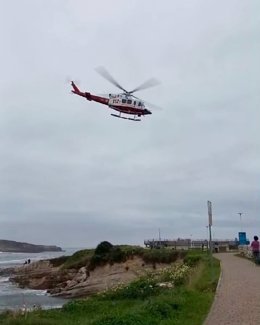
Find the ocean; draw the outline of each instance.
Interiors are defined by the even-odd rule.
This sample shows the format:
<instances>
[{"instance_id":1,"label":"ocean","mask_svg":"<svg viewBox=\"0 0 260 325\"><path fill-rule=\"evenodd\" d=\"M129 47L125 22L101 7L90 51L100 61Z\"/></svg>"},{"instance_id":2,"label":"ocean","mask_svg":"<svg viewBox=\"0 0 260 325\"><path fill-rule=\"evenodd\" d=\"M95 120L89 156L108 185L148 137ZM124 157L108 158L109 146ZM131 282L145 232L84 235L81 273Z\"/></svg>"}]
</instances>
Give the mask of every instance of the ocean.
<instances>
[{"instance_id":1,"label":"ocean","mask_svg":"<svg viewBox=\"0 0 260 325\"><path fill-rule=\"evenodd\" d=\"M14 284L10 282L8 277L0 276L0 312L7 309L13 309L11 310L19 309L25 307L29 309L32 309L34 305L39 306L43 309L58 308L62 307L62 305L69 301L64 299L50 296L43 290L39 290L23 289L19 288ZM53 252L31 253L12 253L0 252L0 269L17 266L23 265L26 260L31 259L31 262L46 259L57 257L64 255L72 255L73 253L82 248L68 248L61 252Z\"/></svg>"}]
</instances>

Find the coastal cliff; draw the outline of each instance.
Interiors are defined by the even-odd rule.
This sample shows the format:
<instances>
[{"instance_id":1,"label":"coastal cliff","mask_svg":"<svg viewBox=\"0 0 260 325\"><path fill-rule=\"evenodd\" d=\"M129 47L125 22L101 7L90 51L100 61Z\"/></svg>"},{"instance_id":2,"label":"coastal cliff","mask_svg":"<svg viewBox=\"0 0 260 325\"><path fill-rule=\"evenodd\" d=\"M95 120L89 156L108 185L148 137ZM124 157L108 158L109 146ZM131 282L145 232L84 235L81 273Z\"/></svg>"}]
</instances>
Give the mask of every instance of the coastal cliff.
<instances>
[{"instance_id":1,"label":"coastal cliff","mask_svg":"<svg viewBox=\"0 0 260 325\"><path fill-rule=\"evenodd\" d=\"M48 251L62 251L61 247L44 245L38 245L21 242L12 241L10 240L1 240L0 238L0 251L5 252L15 252L34 253L38 253Z\"/></svg>"},{"instance_id":2,"label":"coastal cliff","mask_svg":"<svg viewBox=\"0 0 260 325\"><path fill-rule=\"evenodd\" d=\"M23 288L46 290L53 296L58 296L66 298L72 298L85 297L103 291L121 284L126 284L154 269L153 264L145 264L142 258L136 256L127 260L123 263L108 264L96 267L94 270L89 271L88 267L84 266L79 269L64 269L61 267L55 267L48 261L40 261L19 267L14 272L10 277L10 281L16 283ZM164 268L166 264L156 264L156 269Z\"/></svg>"},{"instance_id":3,"label":"coastal cliff","mask_svg":"<svg viewBox=\"0 0 260 325\"><path fill-rule=\"evenodd\" d=\"M54 296L59 296L67 298L72 298L85 297L112 288L121 284L126 284L156 269L168 267L177 260L183 259L184 253L171 250L162 250L162 251L146 249L139 247L124 247L114 246L107 242L103 242L94 250L85 250L79 251L71 256L64 256L49 260L35 262L14 269L9 279L23 288L39 289L48 290L48 293Z\"/></svg>"}]
</instances>

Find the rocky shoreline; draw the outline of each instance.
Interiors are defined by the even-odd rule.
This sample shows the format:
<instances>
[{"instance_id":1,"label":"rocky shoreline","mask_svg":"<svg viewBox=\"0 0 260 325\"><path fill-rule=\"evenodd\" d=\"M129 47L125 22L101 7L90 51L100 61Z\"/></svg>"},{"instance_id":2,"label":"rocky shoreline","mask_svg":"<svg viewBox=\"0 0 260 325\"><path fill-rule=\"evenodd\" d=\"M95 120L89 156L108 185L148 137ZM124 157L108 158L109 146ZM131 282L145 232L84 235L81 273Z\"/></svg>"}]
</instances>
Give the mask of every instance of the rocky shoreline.
<instances>
[{"instance_id":1,"label":"rocky shoreline","mask_svg":"<svg viewBox=\"0 0 260 325\"><path fill-rule=\"evenodd\" d=\"M122 263L107 264L102 266L97 267L90 272L86 265L78 269L65 269L61 266L53 266L50 260L45 260L34 262L28 265L2 270L0 270L0 275L5 276L9 276L9 280L22 288L26 288L42 290L46 290L51 296L67 298L74 298L85 297L103 291L121 284L126 284L154 269L154 264L144 263L143 259L137 256L135 256ZM155 268L161 268L165 267L165 264L158 264Z\"/></svg>"}]
</instances>

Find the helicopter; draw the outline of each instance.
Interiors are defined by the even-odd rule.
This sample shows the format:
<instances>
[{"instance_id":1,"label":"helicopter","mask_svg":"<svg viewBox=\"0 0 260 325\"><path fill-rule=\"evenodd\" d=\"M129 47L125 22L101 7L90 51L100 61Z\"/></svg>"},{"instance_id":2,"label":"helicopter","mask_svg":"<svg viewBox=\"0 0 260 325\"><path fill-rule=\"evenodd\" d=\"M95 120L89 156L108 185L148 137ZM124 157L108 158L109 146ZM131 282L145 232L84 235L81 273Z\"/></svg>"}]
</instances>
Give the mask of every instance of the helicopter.
<instances>
[{"instance_id":1,"label":"helicopter","mask_svg":"<svg viewBox=\"0 0 260 325\"><path fill-rule=\"evenodd\" d=\"M110 114L114 117L135 121L141 121L141 116L149 115L153 114L145 105L144 101L133 95L135 92L149 88L157 85L160 83L155 79L150 79L143 83L139 86L130 91L128 91L119 84L110 74L104 67L100 67L96 69L99 74L118 88L123 91L123 93L115 94L109 94L108 98L91 94L90 92L82 92L75 83L74 81L71 81L71 85L73 89L71 91L72 93L85 98L90 101L94 101L108 106L110 108L118 112L118 114ZM130 115L134 117L122 116L122 114Z\"/></svg>"}]
</instances>

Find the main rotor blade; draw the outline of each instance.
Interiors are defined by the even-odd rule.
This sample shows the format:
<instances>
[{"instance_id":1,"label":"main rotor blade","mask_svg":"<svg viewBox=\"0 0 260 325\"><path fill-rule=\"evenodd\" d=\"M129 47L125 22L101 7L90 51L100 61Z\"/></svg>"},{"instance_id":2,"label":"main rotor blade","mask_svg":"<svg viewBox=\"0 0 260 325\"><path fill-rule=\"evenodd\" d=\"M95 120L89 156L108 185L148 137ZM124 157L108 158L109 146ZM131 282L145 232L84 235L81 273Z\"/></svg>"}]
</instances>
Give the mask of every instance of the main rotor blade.
<instances>
[{"instance_id":1,"label":"main rotor blade","mask_svg":"<svg viewBox=\"0 0 260 325\"><path fill-rule=\"evenodd\" d=\"M128 91L124 89L110 74L104 67L101 66L96 68L96 71L107 80L117 87L125 92L126 92Z\"/></svg>"},{"instance_id":2,"label":"main rotor blade","mask_svg":"<svg viewBox=\"0 0 260 325\"><path fill-rule=\"evenodd\" d=\"M152 87L156 86L157 85L161 83L157 80L153 78L152 78L146 81L142 84L131 91L130 90L129 94L135 93L134 92L138 91Z\"/></svg>"},{"instance_id":3,"label":"main rotor blade","mask_svg":"<svg viewBox=\"0 0 260 325\"><path fill-rule=\"evenodd\" d=\"M130 95L133 97L141 101L146 105L147 103L148 108L151 108L157 110L163 110L163 108L159 106L149 102L145 100L143 100L133 95Z\"/></svg>"}]
</instances>

